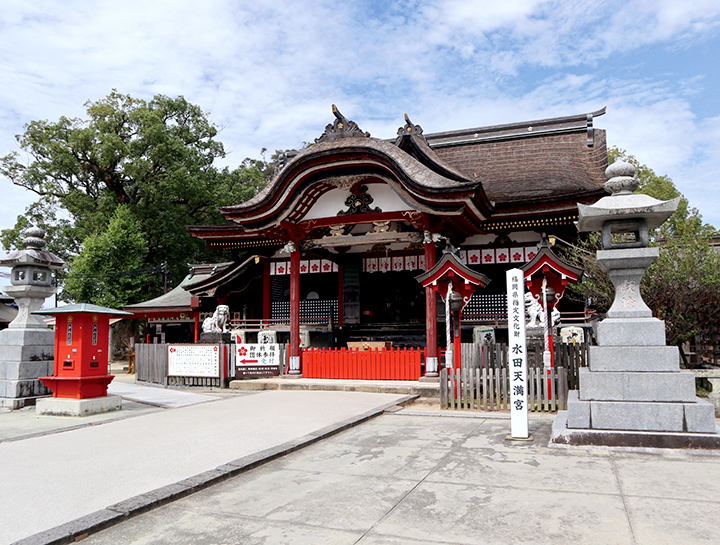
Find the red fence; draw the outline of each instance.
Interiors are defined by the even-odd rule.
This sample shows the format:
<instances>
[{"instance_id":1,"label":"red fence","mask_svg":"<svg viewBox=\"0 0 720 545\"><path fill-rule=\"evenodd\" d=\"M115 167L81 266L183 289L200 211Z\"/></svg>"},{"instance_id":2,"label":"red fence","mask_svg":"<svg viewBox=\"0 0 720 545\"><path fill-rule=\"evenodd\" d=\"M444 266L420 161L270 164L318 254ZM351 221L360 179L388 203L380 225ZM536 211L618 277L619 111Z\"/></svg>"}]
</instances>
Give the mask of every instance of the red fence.
<instances>
[{"instance_id":1,"label":"red fence","mask_svg":"<svg viewBox=\"0 0 720 545\"><path fill-rule=\"evenodd\" d=\"M356 350L324 348L313 348L304 350L302 356L302 375L306 378L385 380L418 380L421 375L421 365L424 349L416 348L402 349Z\"/></svg>"}]
</instances>

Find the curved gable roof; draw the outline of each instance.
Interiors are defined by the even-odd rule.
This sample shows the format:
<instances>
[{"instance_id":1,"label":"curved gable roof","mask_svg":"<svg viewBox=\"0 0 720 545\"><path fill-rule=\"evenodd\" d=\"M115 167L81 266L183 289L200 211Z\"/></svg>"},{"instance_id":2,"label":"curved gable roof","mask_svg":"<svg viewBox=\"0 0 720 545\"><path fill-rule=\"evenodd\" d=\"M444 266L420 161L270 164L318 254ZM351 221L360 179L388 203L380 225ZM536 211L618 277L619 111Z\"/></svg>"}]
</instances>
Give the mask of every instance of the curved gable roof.
<instances>
[{"instance_id":1,"label":"curved gable roof","mask_svg":"<svg viewBox=\"0 0 720 545\"><path fill-rule=\"evenodd\" d=\"M352 184L379 181L387 183L409 204L418 209L441 215L458 215L464 212L475 217L475 222L488 218L492 207L483 190L481 183L470 179L444 165L433 165L431 153L426 165L391 143L374 138L354 136L318 142L307 148L294 157L256 197L242 204L220 208L226 218L240 224L247 231L261 230L282 221L298 222L321 194L335 187L349 188Z\"/></svg>"}]
</instances>

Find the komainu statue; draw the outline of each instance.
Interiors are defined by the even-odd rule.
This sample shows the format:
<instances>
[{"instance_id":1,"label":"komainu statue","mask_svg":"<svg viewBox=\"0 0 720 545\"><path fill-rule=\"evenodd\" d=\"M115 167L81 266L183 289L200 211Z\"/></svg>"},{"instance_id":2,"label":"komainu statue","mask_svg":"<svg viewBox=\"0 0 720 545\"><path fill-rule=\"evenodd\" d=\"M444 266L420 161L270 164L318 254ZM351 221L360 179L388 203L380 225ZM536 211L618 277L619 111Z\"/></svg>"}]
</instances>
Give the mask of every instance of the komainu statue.
<instances>
[{"instance_id":1,"label":"komainu statue","mask_svg":"<svg viewBox=\"0 0 720 545\"><path fill-rule=\"evenodd\" d=\"M542 327L544 319L542 306L540 304L534 297L531 292L526 292L524 297L525 301L525 309L528 316L528 321L526 325L527 328Z\"/></svg>"},{"instance_id":2,"label":"komainu statue","mask_svg":"<svg viewBox=\"0 0 720 545\"><path fill-rule=\"evenodd\" d=\"M208 317L203 321L202 330L203 333L224 333L229 331L228 325L229 309L228 305L218 305L212 316Z\"/></svg>"}]
</instances>

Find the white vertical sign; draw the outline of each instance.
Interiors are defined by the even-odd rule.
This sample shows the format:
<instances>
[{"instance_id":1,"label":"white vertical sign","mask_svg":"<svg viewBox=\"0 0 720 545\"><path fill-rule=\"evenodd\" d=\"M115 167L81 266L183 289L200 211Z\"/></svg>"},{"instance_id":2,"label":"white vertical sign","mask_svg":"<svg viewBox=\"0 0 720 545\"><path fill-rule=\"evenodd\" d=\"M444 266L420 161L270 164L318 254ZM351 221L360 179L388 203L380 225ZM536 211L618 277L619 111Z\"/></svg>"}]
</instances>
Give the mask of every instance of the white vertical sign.
<instances>
[{"instance_id":1,"label":"white vertical sign","mask_svg":"<svg viewBox=\"0 0 720 545\"><path fill-rule=\"evenodd\" d=\"M519 269L511 269L506 272L507 286L508 324L508 348L511 412L511 437L525 439L529 438L528 423L527 390L527 348L525 328L524 285L523 272Z\"/></svg>"}]
</instances>

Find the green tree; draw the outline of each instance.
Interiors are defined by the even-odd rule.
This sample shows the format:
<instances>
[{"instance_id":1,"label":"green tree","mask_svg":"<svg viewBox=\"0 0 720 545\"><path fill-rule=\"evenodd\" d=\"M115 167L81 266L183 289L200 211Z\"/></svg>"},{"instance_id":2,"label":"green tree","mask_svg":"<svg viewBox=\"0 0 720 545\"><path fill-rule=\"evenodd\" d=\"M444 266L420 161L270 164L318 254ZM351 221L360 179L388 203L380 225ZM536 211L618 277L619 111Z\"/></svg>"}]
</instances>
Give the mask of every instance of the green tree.
<instances>
[{"instance_id":1,"label":"green tree","mask_svg":"<svg viewBox=\"0 0 720 545\"><path fill-rule=\"evenodd\" d=\"M112 308L119 308L124 305L139 302L144 298L149 272L143 269L148 251L148 247L139 223L133 216L126 205L120 205L115 211L106 230L98 234L87 237L83 244L82 251L72 259L69 265L69 273L65 280L63 297L72 300L92 303Z\"/></svg>"},{"instance_id":2,"label":"green tree","mask_svg":"<svg viewBox=\"0 0 720 545\"><path fill-rule=\"evenodd\" d=\"M49 249L68 260L78 253L87 237L101 235L108 227L109 221L118 207L123 206L137 222L146 242L145 268L169 263L171 280L177 283L187 272L185 263L207 259L208 252L203 241L193 238L183 226L221 223L225 221L217 208L245 201L264 186L272 166L263 160L247 160L236 170L215 168L214 162L225 155L223 144L216 140L217 130L200 108L188 102L182 97L172 98L158 95L148 102L112 91L105 99L86 103L87 117L83 119L61 117L57 122L33 121L25 126L25 132L16 138L26 157L15 151L0 159L0 173L16 184L38 194L39 200L26 211L32 222L43 226L48 234ZM2 241L6 248L18 247L22 229L30 222L21 215L13 229L2 232Z\"/></svg>"},{"instance_id":3,"label":"green tree","mask_svg":"<svg viewBox=\"0 0 720 545\"><path fill-rule=\"evenodd\" d=\"M714 227L704 223L697 209L691 207L668 176L657 175L654 171L623 150L613 147L609 152L609 161L624 160L634 165L640 184L638 191L664 201L681 196L679 207L671 218L652 234L651 244L660 246L660 257L646 272L641 285L641 291L644 300L656 317L665 320L667 343L680 346L698 333L702 324L720 320L720 255L711 244L710 239L716 232ZM606 274L596 265L595 253L600 246L599 233L591 233L579 241L576 247L567 252L565 256L568 260L584 268L586 272L582 282L570 288L576 298L581 298L602 314L608 310L614 298L614 289Z\"/></svg>"}]
</instances>

